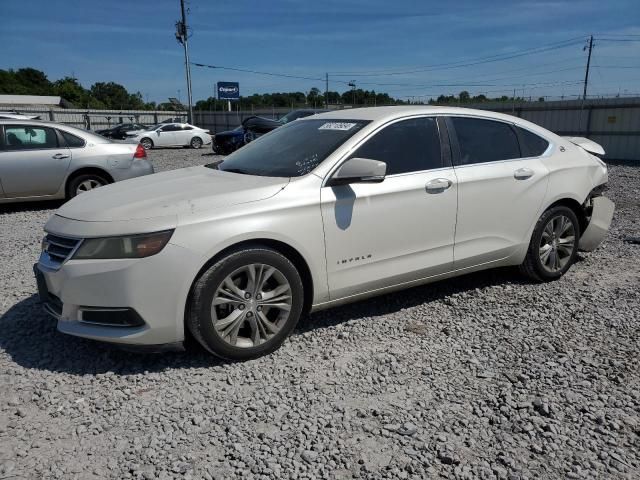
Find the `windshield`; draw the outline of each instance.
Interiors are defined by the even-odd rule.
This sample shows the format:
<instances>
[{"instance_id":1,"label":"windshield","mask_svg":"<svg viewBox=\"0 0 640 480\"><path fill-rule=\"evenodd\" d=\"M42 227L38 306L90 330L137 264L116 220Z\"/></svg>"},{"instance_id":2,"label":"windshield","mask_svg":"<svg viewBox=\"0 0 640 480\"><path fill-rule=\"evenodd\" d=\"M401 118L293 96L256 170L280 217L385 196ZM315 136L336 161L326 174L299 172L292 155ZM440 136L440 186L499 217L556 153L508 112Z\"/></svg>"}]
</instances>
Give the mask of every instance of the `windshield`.
<instances>
[{"instance_id":1,"label":"windshield","mask_svg":"<svg viewBox=\"0 0 640 480\"><path fill-rule=\"evenodd\" d=\"M246 145L227 157L222 163L207 165L211 168L217 168L221 170L252 175L280 177L297 177L307 174L316 167L341 145L369 122L360 120L323 120L318 119L292 122L269 133Z\"/></svg>"},{"instance_id":2,"label":"windshield","mask_svg":"<svg viewBox=\"0 0 640 480\"><path fill-rule=\"evenodd\" d=\"M298 118L297 115L297 111L293 111L288 113L279 119L278 121L283 124L289 123L289 122Z\"/></svg>"}]
</instances>

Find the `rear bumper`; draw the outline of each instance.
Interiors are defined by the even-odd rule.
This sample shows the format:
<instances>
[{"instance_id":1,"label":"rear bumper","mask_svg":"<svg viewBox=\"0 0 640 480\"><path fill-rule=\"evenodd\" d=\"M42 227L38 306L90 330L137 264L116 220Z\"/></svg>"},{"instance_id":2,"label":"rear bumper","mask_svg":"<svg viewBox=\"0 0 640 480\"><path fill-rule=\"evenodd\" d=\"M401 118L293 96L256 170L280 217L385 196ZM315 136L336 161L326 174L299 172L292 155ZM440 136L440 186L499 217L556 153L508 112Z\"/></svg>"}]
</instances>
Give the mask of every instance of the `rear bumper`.
<instances>
[{"instance_id":1,"label":"rear bumper","mask_svg":"<svg viewBox=\"0 0 640 480\"><path fill-rule=\"evenodd\" d=\"M609 229L615 208L615 204L605 196L598 196L591 199L592 205L591 219L588 226L580 239L579 245L579 249L585 251L593 251L602 243Z\"/></svg>"},{"instance_id":2,"label":"rear bumper","mask_svg":"<svg viewBox=\"0 0 640 480\"><path fill-rule=\"evenodd\" d=\"M126 168L120 169L114 168L109 171L115 182L147 175L154 173L154 168L151 162L146 159L135 159L131 164L130 168Z\"/></svg>"}]
</instances>

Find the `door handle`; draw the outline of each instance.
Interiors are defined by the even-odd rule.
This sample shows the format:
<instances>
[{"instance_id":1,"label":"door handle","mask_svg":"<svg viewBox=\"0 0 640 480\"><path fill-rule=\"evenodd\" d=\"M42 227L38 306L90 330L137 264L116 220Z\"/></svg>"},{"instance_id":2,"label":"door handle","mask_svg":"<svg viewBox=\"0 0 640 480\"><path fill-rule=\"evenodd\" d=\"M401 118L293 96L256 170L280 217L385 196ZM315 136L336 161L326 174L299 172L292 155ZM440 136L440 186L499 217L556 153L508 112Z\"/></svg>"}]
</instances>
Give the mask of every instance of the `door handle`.
<instances>
[{"instance_id":1,"label":"door handle","mask_svg":"<svg viewBox=\"0 0 640 480\"><path fill-rule=\"evenodd\" d=\"M534 171L528 168L520 168L514 172L514 178L518 180L525 180L533 176L534 175Z\"/></svg>"},{"instance_id":2,"label":"door handle","mask_svg":"<svg viewBox=\"0 0 640 480\"><path fill-rule=\"evenodd\" d=\"M452 185L452 181L448 179L442 178L437 178L432 180L426 184L426 192L432 194L441 193L448 189Z\"/></svg>"},{"instance_id":3,"label":"door handle","mask_svg":"<svg viewBox=\"0 0 640 480\"><path fill-rule=\"evenodd\" d=\"M54 159L62 159L67 158L70 156L67 154L58 153L54 155L51 157Z\"/></svg>"}]
</instances>

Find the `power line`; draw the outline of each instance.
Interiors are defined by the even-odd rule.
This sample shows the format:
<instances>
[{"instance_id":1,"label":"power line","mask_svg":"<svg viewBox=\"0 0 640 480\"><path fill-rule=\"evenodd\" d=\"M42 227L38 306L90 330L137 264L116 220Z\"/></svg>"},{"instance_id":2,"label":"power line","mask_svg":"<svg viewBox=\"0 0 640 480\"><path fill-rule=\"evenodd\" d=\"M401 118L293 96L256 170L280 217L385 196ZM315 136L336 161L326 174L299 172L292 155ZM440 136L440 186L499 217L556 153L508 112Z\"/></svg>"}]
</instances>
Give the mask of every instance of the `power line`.
<instances>
[{"instance_id":1,"label":"power line","mask_svg":"<svg viewBox=\"0 0 640 480\"><path fill-rule=\"evenodd\" d=\"M603 38L599 37L595 39L599 41L612 42L640 42L640 38L635 39L615 39Z\"/></svg>"},{"instance_id":2,"label":"power line","mask_svg":"<svg viewBox=\"0 0 640 480\"><path fill-rule=\"evenodd\" d=\"M279 77L288 78L309 80L316 81L322 81L325 79L318 77L310 77L270 72L259 71L234 67L230 67L217 65L212 65L200 63L192 62L191 64L195 66L213 69L227 70L240 72Z\"/></svg>"},{"instance_id":3,"label":"power line","mask_svg":"<svg viewBox=\"0 0 640 480\"><path fill-rule=\"evenodd\" d=\"M596 68L600 68L621 69L636 69L640 68L640 65L627 66L619 65L592 65L592 67Z\"/></svg>"},{"instance_id":4,"label":"power line","mask_svg":"<svg viewBox=\"0 0 640 480\"><path fill-rule=\"evenodd\" d=\"M594 35L599 36L601 35L607 37L616 37L614 36L623 37L640 37L640 34L629 34L611 33L599 33Z\"/></svg>"},{"instance_id":5,"label":"power line","mask_svg":"<svg viewBox=\"0 0 640 480\"><path fill-rule=\"evenodd\" d=\"M510 88L503 88L491 90L481 89L483 90L476 90L482 93L490 93L510 91L514 87L526 87L527 89L531 89L546 88L552 86L561 86L578 85L584 83L581 81L570 80L572 81L553 82L537 83L522 84L522 83L517 84L497 85L486 85L491 86L512 87ZM410 90L414 90L417 88L426 87L430 87L434 85L427 85L421 86L417 85L413 85L411 88L391 89L391 92L394 92Z\"/></svg>"},{"instance_id":6,"label":"power line","mask_svg":"<svg viewBox=\"0 0 640 480\"><path fill-rule=\"evenodd\" d=\"M398 75L414 73L418 73L435 70L440 70L460 68L482 64L503 61L528 55L531 55L576 45L584 41L584 37L582 36L545 46L537 47L507 54L499 54L486 57L481 57L475 60L470 60L430 65L415 68L411 70L397 71L382 70L373 72L334 72L331 76L379 76Z\"/></svg>"}]
</instances>

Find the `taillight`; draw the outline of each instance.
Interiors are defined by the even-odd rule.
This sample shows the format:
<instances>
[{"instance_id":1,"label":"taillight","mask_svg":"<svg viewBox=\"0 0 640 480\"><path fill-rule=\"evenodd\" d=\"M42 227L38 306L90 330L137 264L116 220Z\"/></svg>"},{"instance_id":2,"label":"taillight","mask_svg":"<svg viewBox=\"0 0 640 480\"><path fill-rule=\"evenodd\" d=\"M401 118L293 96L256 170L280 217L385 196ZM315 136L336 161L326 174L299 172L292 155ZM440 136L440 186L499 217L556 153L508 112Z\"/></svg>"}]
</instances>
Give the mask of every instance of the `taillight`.
<instances>
[{"instance_id":1,"label":"taillight","mask_svg":"<svg viewBox=\"0 0 640 480\"><path fill-rule=\"evenodd\" d=\"M134 159L136 158L140 159L141 158L147 158L146 151L142 145L140 144L138 144L134 155Z\"/></svg>"}]
</instances>

